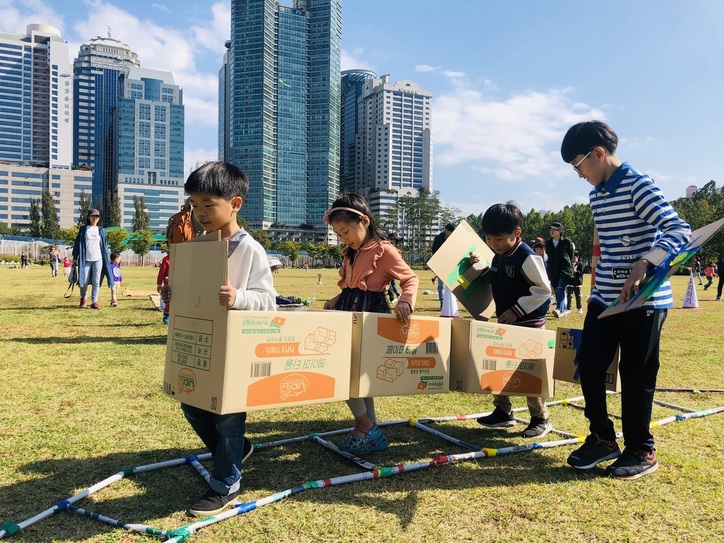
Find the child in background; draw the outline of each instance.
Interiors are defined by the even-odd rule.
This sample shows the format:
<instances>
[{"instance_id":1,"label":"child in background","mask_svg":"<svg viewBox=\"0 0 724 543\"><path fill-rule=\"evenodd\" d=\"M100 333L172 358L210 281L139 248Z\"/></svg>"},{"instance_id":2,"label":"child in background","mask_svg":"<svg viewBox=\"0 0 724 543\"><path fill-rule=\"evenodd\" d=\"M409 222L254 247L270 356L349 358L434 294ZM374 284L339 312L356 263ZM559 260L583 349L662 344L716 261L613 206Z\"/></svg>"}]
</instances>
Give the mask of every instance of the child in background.
<instances>
[{"instance_id":1,"label":"child in background","mask_svg":"<svg viewBox=\"0 0 724 543\"><path fill-rule=\"evenodd\" d=\"M248 192L248 181L246 175L233 164L222 162L208 162L189 175L184 186L185 191L190 195L194 217L203 227L207 233L219 231L223 240L228 240L228 279L226 285L219 285L218 298L221 305L233 310L272 311L276 310L272 275L265 252L261 245L237 223L237 215ZM189 514L199 517L211 516L238 502L240 487L242 462L253 452L253 447L245 435L246 413L216 414L181 403L181 407L186 418L214 457L214 467L210 482L210 488L202 498L189 508ZM162 288L162 295L165 301L169 301L173 284ZM183 296L184 292L177 292L174 296Z\"/></svg>"},{"instance_id":2,"label":"child in background","mask_svg":"<svg viewBox=\"0 0 724 543\"><path fill-rule=\"evenodd\" d=\"M66 255L63 260L63 272L66 279L68 279L70 274L71 267L72 265L70 260Z\"/></svg>"},{"instance_id":3,"label":"child in background","mask_svg":"<svg viewBox=\"0 0 724 543\"><path fill-rule=\"evenodd\" d=\"M539 328L544 328L550 303L551 290L543 259L520 238L523 224L523 215L516 203L510 202L492 205L483 216L482 227L487 245L496 253L487 273L496 307L498 323ZM545 398L531 396L526 398L531 419L521 436L531 438L544 436L552 430ZM478 418L476 422L488 428L513 427L516 423L512 411L512 405L508 395L493 395L494 411L489 415ZM480 259L471 253L471 262L475 263Z\"/></svg>"},{"instance_id":4,"label":"child in background","mask_svg":"<svg viewBox=\"0 0 724 543\"><path fill-rule=\"evenodd\" d=\"M110 256L111 266L111 273L114 279L114 285L111 289L111 307L117 307L118 303L117 297L119 286L122 282L121 269L121 258L119 253L112 252Z\"/></svg>"},{"instance_id":5,"label":"child in background","mask_svg":"<svg viewBox=\"0 0 724 543\"><path fill-rule=\"evenodd\" d=\"M573 297L575 294L576 305L578 313L582 313L581 292L581 288L583 281L583 266L579 259L579 252L575 250L571 262L573 269L573 277L567 288L567 310L571 312Z\"/></svg>"},{"instance_id":6,"label":"child in background","mask_svg":"<svg viewBox=\"0 0 724 543\"><path fill-rule=\"evenodd\" d=\"M162 288L168 286L170 261L169 254L166 254L161 261L157 278L157 292L161 292ZM170 302L166 302L162 299L161 304L161 308L163 312L163 316L162 320L163 324L168 324L169 322Z\"/></svg>"},{"instance_id":7,"label":"child in background","mask_svg":"<svg viewBox=\"0 0 724 543\"><path fill-rule=\"evenodd\" d=\"M324 309L391 313L386 293L392 279L398 279L402 291L394 310L399 321L407 322L414 309L419 279L402 258L399 251L383 236L375 222L371 211L365 199L358 194L348 193L340 196L325 214L324 219L325 224L330 224L342 243L346 246L338 284L343 291L324 304ZM377 424L373 398L355 398L347 401L355 420L355 429L337 445L340 449L359 456L388 448L388 441Z\"/></svg>"},{"instance_id":8,"label":"child in background","mask_svg":"<svg viewBox=\"0 0 724 543\"><path fill-rule=\"evenodd\" d=\"M717 276L717 271L715 267L713 262L710 262L704 270L703 272L707 279L707 283L704 286L703 290L707 290L712 284L713 278Z\"/></svg>"}]
</instances>

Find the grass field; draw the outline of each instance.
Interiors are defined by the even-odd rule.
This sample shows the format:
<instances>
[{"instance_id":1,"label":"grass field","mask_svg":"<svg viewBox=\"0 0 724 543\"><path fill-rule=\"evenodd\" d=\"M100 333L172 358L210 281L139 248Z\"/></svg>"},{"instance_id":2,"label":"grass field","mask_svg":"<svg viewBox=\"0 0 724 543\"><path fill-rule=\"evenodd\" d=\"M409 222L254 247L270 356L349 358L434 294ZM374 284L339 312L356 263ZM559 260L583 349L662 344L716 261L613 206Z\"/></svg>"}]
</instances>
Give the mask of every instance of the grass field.
<instances>
[{"instance_id":1,"label":"grass field","mask_svg":"<svg viewBox=\"0 0 724 543\"><path fill-rule=\"evenodd\" d=\"M285 542L394 542L523 541L540 542L669 541L698 542L721 541L724 533L724 414L670 424L655 430L660 468L656 474L632 482L606 479L601 468L588 473L574 472L565 462L573 447L567 446L458 463L375 480L309 491L201 530L189 540L204 543L224 541ZM181 414L178 403L161 393L167 329L147 298L121 298L119 308L109 308L109 289L101 290L101 311L79 310L77 291L69 301L62 298L67 284L62 277L52 279L46 266L24 270L0 268L0 373L5 388L0 400L0 522L21 522L123 469L205 452ZM670 309L662 340L661 387L722 388L722 331L724 327L724 303L714 302L715 291L698 289L700 309ZM79 502L79 506L122 520L170 530L192 521L184 511L205 489L205 483L191 468L184 466L128 477ZM244 468L242 500L256 500L307 481L360 472L360 468L308 441L256 451ZM313 406L252 412L248 418L248 436L254 441L263 442L351 426L351 416L343 401ZM44 542L154 541L153 537L132 533L63 511L12 536L9 541ZM385 420L491 411L490 396L450 393L426 396L387 397L378 399L378 417ZM386 430L392 447L369 458L381 466L426 461L442 453L462 453L467 451L405 425ZM273 276L279 294L316 298L316 308L338 291L335 270L287 270ZM518 431L484 430L473 421L438 424L435 428L488 449L525 444ZM699 410L724 405L724 393L658 393L656 398ZM551 407L551 421L560 429L585 435L588 427L581 411L572 407ZM124 268L125 286L132 290L155 290L155 268ZM418 313L436 315L438 306L429 271L420 274ZM556 400L580 395L577 385L557 383ZM582 325L582 315L574 314L560 322L550 318L548 327ZM682 306L687 278L675 277L674 290L677 306ZM656 406L654 421L674 414L674 410ZM608 406L613 414L621 411L615 396ZM317 285L317 273L321 273L323 285Z\"/></svg>"}]
</instances>

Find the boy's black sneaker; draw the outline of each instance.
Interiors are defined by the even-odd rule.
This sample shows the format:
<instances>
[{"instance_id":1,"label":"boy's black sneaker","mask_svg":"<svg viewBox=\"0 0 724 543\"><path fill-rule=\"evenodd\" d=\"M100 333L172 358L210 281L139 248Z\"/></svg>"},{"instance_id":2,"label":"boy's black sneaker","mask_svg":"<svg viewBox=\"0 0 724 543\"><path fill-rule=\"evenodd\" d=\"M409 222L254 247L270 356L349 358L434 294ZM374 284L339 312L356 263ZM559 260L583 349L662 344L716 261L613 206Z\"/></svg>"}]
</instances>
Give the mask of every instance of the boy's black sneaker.
<instances>
[{"instance_id":1,"label":"boy's black sneaker","mask_svg":"<svg viewBox=\"0 0 724 543\"><path fill-rule=\"evenodd\" d=\"M615 462L608 466L606 471L609 476L620 479L636 479L654 472L658 470L659 465L654 451L638 451L625 448L621 456Z\"/></svg>"},{"instance_id":2,"label":"boy's black sneaker","mask_svg":"<svg viewBox=\"0 0 724 543\"><path fill-rule=\"evenodd\" d=\"M239 491L234 492L224 496L210 488L198 501L189 508L188 512L191 516L200 517L206 517L215 515L221 512L228 507L232 506L239 503L238 498Z\"/></svg>"},{"instance_id":3,"label":"boy's black sneaker","mask_svg":"<svg viewBox=\"0 0 724 543\"><path fill-rule=\"evenodd\" d=\"M507 413L497 406L491 414L477 418L478 423L488 428L499 428L515 426L516 422L512 413Z\"/></svg>"},{"instance_id":4,"label":"boy's black sneaker","mask_svg":"<svg viewBox=\"0 0 724 543\"><path fill-rule=\"evenodd\" d=\"M582 470L586 470L591 469L601 462L617 458L621 455L621 451L615 440L611 441L601 440L597 434L591 433L586 439L583 445L568 456L567 463L573 467Z\"/></svg>"},{"instance_id":5,"label":"boy's black sneaker","mask_svg":"<svg viewBox=\"0 0 724 543\"><path fill-rule=\"evenodd\" d=\"M549 420L538 417L532 417L528 426L522 433L522 437L531 438L538 437L542 437L548 434L553 428L552 424Z\"/></svg>"}]
</instances>

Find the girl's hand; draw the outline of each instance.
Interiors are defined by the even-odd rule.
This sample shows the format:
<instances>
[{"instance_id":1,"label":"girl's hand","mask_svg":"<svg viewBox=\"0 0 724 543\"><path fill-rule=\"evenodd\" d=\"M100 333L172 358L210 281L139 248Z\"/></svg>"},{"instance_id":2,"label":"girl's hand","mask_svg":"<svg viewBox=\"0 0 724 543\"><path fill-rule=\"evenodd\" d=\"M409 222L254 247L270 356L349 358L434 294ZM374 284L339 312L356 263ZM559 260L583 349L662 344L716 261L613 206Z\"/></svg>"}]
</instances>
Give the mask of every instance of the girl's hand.
<instances>
[{"instance_id":1,"label":"girl's hand","mask_svg":"<svg viewBox=\"0 0 724 543\"><path fill-rule=\"evenodd\" d=\"M237 293L236 289L232 286L227 279L227 284L220 287L219 292L219 300L221 305L225 307L233 307L236 299Z\"/></svg>"},{"instance_id":2,"label":"girl's hand","mask_svg":"<svg viewBox=\"0 0 724 543\"><path fill-rule=\"evenodd\" d=\"M333 310L335 306L334 300L329 300L325 302L323 306L323 309L328 310Z\"/></svg>"},{"instance_id":3,"label":"girl's hand","mask_svg":"<svg viewBox=\"0 0 724 543\"><path fill-rule=\"evenodd\" d=\"M413 311L411 306L408 302L400 301L395 307L394 311L397 318L402 322L407 323L409 320L409 318Z\"/></svg>"},{"instance_id":4,"label":"girl's hand","mask_svg":"<svg viewBox=\"0 0 724 543\"><path fill-rule=\"evenodd\" d=\"M502 324L512 324L516 321L518 317L512 309L509 309L502 314L498 318L498 322Z\"/></svg>"}]
</instances>

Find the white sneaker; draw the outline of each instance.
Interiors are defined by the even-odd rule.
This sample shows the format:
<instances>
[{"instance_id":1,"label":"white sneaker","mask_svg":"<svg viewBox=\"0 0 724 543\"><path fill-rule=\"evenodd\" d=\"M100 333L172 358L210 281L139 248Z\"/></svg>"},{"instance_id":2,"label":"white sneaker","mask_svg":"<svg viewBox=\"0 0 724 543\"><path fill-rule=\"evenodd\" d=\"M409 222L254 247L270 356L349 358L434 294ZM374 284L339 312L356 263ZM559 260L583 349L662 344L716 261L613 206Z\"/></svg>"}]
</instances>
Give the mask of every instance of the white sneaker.
<instances>
[{"instance_id":1,"label":"white sneaker","mask_svg":"<svg viewBox=\"0 0 724 543\"><path fill-rule=\"evenodd\" d=\"M578 311L579 314L582 314L583 312L582 308L579 308Z\"/></svg>"},{"instance_id":2,"label":"white sneaker","mask_svg":"<svg viewBox=\"0 0 724 543\"><path fill-rule=\"evenodd\" d=\"M557 309L552 312L555 317L558 318L562 318L566 316L569 312L567 311L560 311Z\"/></svg>"}]
</instances>

